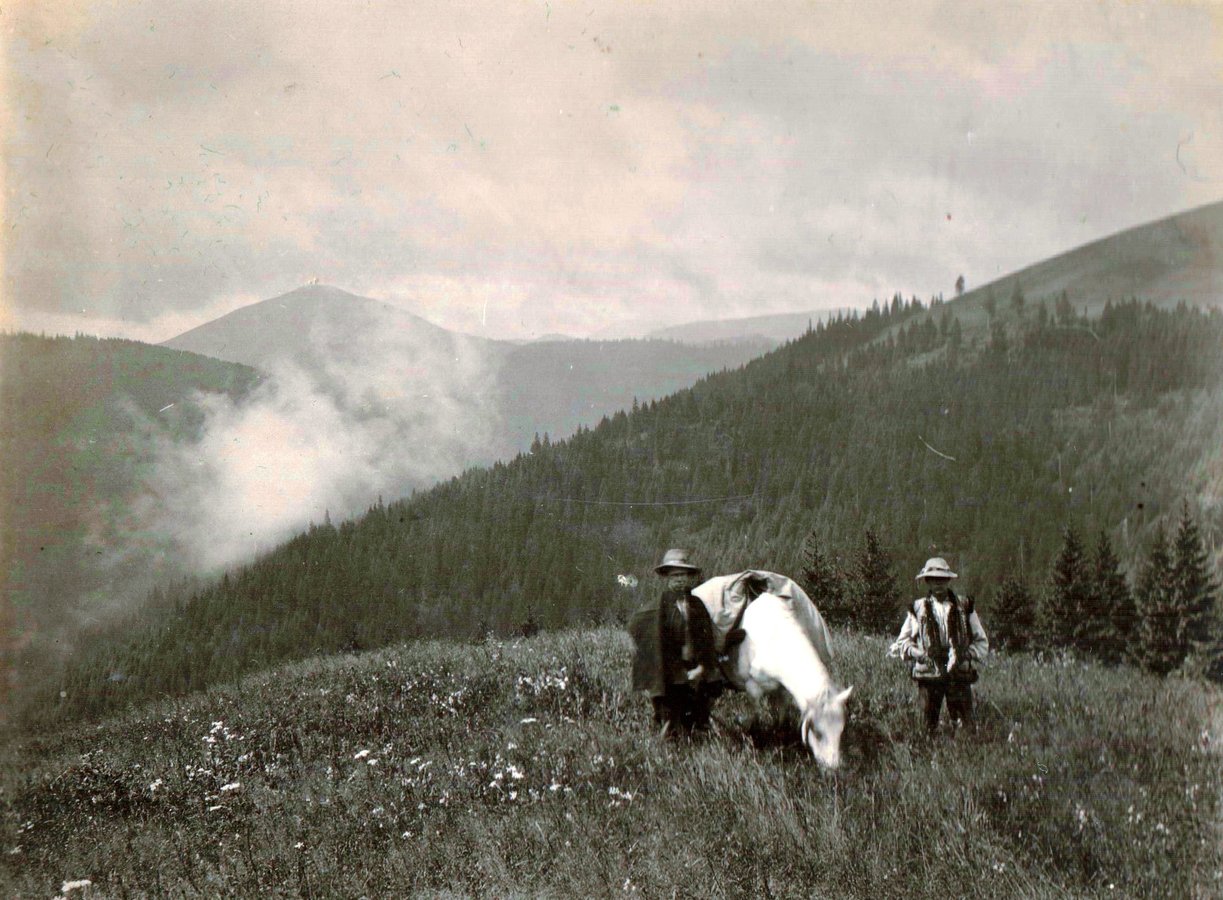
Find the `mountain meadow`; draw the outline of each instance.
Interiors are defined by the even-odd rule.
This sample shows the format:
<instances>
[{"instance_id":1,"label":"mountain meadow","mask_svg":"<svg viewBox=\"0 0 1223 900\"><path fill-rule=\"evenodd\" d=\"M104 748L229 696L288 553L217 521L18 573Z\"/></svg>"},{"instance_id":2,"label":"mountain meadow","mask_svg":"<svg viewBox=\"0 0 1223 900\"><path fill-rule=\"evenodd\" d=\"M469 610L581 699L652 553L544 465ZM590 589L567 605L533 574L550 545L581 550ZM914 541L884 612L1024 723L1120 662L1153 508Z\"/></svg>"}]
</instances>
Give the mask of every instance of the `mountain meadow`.
<instances>
[{"instance_id":1,"label":"mountain meadow","mask_svg":"<svg viewBox=\"0 0 1223 900\"><path fill-rule=\"evenodd\" d=\"M628 691L629 642L620 629L602 628L467 643L423 641L370 652L316 657L178 699L164 698L100 722L40 731L7 746L1 767L5 896L44 897L90 882L76 897L270 896L293 897L423 896L862 897L1216 897L1223 877L1218 828L1221 790L1219 696L1211 686L1054 657L1004 654L991 662L977 688L979 733L927 740L914 727L913 689L900 663L884 660L885 639L838 633L833 646L838 680L855 687L843 742L845 764L836 772L820 771L799 742L792 712L731 695L716 706L714 733L689 743L659 740L645 699Z\"/></svg>"}]
</instances>

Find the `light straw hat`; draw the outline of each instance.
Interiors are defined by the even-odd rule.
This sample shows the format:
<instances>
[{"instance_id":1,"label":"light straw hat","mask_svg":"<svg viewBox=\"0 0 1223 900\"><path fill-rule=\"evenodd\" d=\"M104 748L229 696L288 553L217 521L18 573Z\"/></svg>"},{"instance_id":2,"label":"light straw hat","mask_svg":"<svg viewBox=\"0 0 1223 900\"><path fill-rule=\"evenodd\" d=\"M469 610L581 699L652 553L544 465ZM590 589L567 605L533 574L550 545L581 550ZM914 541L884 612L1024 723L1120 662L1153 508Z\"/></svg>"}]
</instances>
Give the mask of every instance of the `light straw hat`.
<instances>
[{"instance_id":1,"label":"light straw hat","mask_svg":"<svg viewBox=\"0 0 1223 900\"><path fill-rule=\"evenodd\" d=\"M936 557L927 560L924 566L917 576L915 580L920 580L928 578L954 579L958 577L955 572L951 571L945 559Z\"/></svg>"}]
</instances>

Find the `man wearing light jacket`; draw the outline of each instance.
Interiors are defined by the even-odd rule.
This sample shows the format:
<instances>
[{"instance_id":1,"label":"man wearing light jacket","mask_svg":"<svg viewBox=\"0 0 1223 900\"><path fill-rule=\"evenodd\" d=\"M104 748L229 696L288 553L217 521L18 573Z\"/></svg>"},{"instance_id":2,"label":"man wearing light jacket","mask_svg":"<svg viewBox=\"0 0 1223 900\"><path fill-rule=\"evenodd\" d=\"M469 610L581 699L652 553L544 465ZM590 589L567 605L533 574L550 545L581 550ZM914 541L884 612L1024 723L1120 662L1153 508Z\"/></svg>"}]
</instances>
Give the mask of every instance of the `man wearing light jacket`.
<instances>
[{"instance_id":1,"label":"man wearing light jacket","mask_svg":"<svg viewBox=\"0 0 1223 900\"><path fill-rule=\"evenodd\" d=\"M978 677L976 666L988 653L988 639L970 598L961 598L951 590L950 582L957 577L943 558L930 558L916 578L925 585L926 594L915 601L889 654L911 662L911 676L917 685L920 711L927 733L936 734L944 699L952 719L958 723L975 727L972 686Z\"/></svg>"}]
</instances>

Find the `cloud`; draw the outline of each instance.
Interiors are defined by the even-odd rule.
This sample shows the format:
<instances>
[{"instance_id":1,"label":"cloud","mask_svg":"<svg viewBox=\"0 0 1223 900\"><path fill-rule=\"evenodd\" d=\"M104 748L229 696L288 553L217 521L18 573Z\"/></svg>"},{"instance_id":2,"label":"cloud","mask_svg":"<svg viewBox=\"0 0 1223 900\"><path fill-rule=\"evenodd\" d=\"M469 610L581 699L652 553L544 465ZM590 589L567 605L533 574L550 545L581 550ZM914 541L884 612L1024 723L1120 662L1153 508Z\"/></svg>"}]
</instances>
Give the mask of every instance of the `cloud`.
<instances>
[{"instance_id":1,"label":"cloud","mask_svg":"<svg viewBox=\"0 0 1223 900\"><path fill-rule=\"evenodd\" d=\"M411 298L442 324L470 326L476 306L486 333L510 336L668 320L867 303L881 289L931 294L961 270L1001 273L1111 232L1217 198L1223 172L1220 15L1210 4L1124 3L1006 4L772 4L767 8L641 6L371 4L342 10L299 4L171 2L20 6L6 54L4 287L10 326L57 314L139 334L169 314L203 318L224 296L271 296L316 277L364 294L428 284L436 292Z\"/></svg>"},{"instance_id":2,"label":"cloud","mask_svg":"<svg viewBox=\"0 0 1223 900\"><path fill-rule=\"evenodd\" d=\"M496 363L475 340L439 341L428 334L381 328L379 340L348 348L349 330L316 325L310 335L313 359L326 361L320 369L286 360L273 364L269 377L239 404L222 394L194 398L205 416L199 438L186 444L171 441L157 422L146 421L142 441L150 463L140 491L99 518L114 525L96 525L95 543L113 553L115 567L139 559L162 572L210 573L247 560L328 516L337 521L365 511L379 495L396 499L503 451L496 443Z\"/></svg>"}]
</instances>

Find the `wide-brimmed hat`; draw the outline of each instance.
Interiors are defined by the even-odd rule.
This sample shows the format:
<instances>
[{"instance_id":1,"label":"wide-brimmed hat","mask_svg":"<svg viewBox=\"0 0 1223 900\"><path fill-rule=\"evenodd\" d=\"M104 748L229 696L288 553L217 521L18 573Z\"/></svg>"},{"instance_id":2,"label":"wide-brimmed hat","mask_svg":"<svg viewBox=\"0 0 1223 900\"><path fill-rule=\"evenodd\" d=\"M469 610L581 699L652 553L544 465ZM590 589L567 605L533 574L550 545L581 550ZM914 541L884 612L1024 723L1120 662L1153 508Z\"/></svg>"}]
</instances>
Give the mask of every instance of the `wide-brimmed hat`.
<instances>
[{"instance_id":1,"label":"wide-brimmed hat","mask_svg":"<svg viewBox=\"0 0 1223 900\"><path fill-rule=\"evenodd\" d=\"M684 549L673 548L667 550L661 563L655 567L655 572L661 575L667 574L672 571L702 572L700 567L688 562L688 551Z\"/></svg>"},{"instance_id":2,"label":"wide-brimmed hat","mask_svg":"<svg viewBox=\"0 0 1223 900\"><path fill-rule=\"evenodd\" d=\"M922 570L920 571L915 580L920 580L928 578L954 579L958 577L955 572L951 571L945 559L936 557L927 560Z\"/></svg>"}]
</instances>

